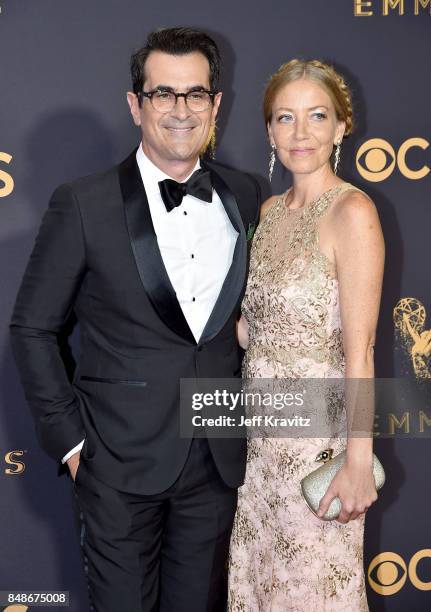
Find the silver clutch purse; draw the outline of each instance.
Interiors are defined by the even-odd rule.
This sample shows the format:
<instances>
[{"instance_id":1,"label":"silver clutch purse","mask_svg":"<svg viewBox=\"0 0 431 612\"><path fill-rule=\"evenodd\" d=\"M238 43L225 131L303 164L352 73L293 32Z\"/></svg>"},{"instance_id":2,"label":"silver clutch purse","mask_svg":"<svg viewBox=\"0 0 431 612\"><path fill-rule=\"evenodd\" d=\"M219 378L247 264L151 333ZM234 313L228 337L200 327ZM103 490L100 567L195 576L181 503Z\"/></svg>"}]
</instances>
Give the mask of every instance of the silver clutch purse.
<instances>
[{"instance_id":1,"label":"silver clutch purse","mask_svg":"<svg viewBox=\"0 0 431 612\"><path fill-rule=\"evenodd\" d=\"M345 460L346 450L333 457L333 449L326 449L318 454L315 461L324 461L323 465L310 473L302 479L301 484L302 495L310 509L316 516L320 501L325 494L334 476L343 465ZM375 481L376 490L379 490L383 485L385 481L385 473L382 464L373 452L373 473ZM326 513L321 518L328 520L333 520L338 516L341 510L341 503L339 498L335 498L331 503Z\"/></svg>"}]
</instances>

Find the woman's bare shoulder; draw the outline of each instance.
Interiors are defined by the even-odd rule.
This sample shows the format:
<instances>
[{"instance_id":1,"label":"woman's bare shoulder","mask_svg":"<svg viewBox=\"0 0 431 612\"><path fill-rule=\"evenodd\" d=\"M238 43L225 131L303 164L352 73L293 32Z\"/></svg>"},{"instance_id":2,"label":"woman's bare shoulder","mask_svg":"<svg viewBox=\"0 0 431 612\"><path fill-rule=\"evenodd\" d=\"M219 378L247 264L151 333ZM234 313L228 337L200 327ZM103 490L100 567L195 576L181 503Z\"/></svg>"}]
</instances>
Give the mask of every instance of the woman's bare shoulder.
<instances>
[{"instance_id":1,"label":"woman's bare shoulder","mask_svg":"<svg viewBox=\"0 0 431 612\"><path fill-rule=\"evenodd\" d=\"M343 194L334 202L333 213L339 223L354 222L359 219L366 220L374 219L378 213L376 207L370 196L361 190L353 186L351 187L353 188L345 190Z\"/></svg>"},{"instance_id":2,"label":"woman's bare shoulder","mask_svg":"<svg viewBox=\"0 0 431 612\"><path fill-rule=\"evenodd\" d=\"M335 202L330 215L328 215L328 223L322 230L329 232L336 244L341 245L351 246L356 238L360 243L365 244L367 240L372 239L382 243L382 231L379 216L376 205L370 197L364 191L357 189L348 189Z\"/></svg>"}]
</instances>

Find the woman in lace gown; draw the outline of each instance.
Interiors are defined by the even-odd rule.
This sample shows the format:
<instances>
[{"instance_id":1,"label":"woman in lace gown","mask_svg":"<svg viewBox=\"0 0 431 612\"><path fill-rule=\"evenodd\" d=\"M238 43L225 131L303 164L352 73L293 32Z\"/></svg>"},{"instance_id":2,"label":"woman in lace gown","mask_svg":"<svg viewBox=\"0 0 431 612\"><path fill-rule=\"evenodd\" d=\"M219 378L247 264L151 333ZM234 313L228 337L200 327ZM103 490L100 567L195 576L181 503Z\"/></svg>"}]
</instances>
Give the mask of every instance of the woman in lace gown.
<instances>
[{"instance_id":1,"label":"woman in lace gown","mask_svg":"<svg viewBox=\"0 0 431 612\"><path fill-rule=\"evenodd\" d=\"M338 178L332 169L331 156L339 157L339 143L353 128L350 94L344 81L332 68L320 62L293 60L281 67L268 83L265 94L264 113L270 140L279 160L292 174L293 187L281 196L272 197L263 205L261 217L252 245L249 278L239 325L239 341L246 350L243 366L243 378L370 378L374 376L373 347L379 307L383 272L384 247L379 220L374 204L363 192ZM281 438L255 437L249 435L246 481L239 491L238 508L232 533L229 566L229 612L298 612L313 609L323 612L368 612L363 564L363 540L365 511L377 498L372 471L372 437ZM320 516L324 515L332 499L339 496L343 509L336 520L324 520L309 510L300 492L300 479L319 466L315 458L323 449L332 448L335 455L347 447L346 462L334 478L320 506Z\"/></svg>"}]
</instances>

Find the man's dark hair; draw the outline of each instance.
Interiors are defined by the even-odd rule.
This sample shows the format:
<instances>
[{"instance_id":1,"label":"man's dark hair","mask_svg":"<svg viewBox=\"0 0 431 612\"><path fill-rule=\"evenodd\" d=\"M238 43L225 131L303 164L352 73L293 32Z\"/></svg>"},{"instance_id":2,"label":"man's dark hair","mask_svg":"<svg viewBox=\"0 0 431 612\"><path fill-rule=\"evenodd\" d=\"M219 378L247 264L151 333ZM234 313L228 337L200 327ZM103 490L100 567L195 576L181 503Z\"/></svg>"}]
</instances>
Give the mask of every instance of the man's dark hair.
<instances>
[{"instance_id":1,"label":"man's dark hair","mask_svg":"<svg viewBox=\"0 0 431 612\"><path fill-rule=\"evenodd\" d=\"M183 55L195 52L200 52L206 57L209 63L210 77L210 87L212 91L217 90L220 76L220 54L217 46L213 39L203 31L186 27L177 27L157 30L149 34L146 45L133 54L131 58L131 74L134 94L137 94L142 91L145 78L145 64L151 51L159 51L173 55Z\"/></svg>"}]
</instances>

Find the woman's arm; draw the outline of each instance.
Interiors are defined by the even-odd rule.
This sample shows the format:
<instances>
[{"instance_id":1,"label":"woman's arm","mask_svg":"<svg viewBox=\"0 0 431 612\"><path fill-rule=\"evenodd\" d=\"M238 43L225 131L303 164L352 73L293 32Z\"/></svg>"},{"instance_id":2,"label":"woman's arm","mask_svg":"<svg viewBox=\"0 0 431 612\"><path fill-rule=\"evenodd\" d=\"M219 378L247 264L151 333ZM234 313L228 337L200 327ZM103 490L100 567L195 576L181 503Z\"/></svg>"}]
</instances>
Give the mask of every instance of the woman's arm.
<instances>
[{"instance_id":1,"label":"woman's arm","mask_svg":"<svg viewBox=\"0 0 431 612\"><path fill-rule=\"evenodd\" d=\"M343 523L353 519L366 510L377 498L372 470L372 436L374 416L374 405L371 381L374 377L374 345L381 295L384 261L384 241L376 208L372 201L362 193L354 192L349 194L336 205L331 220L334 252L338 277L341 320L346 368L345 373L346 379L354 379L347 386L348 432L360 431L365 433L358 437L348 435L346 461L343 467L334 478L320 506L322 516L334 497L338 496L342 504L342 510L338 520Z\"/></svg>"}]
</instances>

